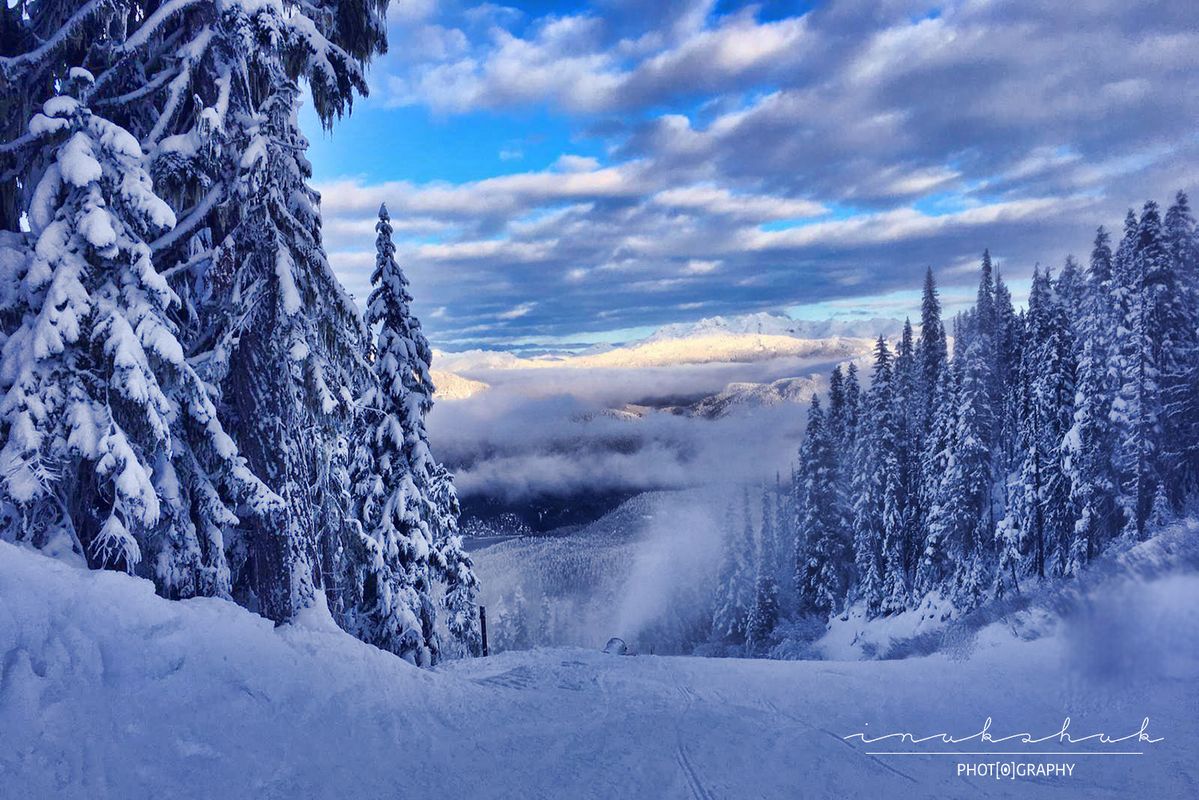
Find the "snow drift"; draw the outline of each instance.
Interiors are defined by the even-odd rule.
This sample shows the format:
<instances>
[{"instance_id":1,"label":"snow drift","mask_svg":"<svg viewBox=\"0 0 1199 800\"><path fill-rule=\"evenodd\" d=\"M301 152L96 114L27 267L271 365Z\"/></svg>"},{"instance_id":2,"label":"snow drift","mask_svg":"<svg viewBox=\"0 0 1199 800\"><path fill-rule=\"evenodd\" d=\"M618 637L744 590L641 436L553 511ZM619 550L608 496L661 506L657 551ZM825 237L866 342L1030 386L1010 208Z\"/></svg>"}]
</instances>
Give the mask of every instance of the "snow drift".
<instances>
[{"instance_id":1,"label":"snow drift","mask_svg":"<svg viewBox=\"0 0 1199 800\"><path fill-rule=\"evenodd\" d=\"M999 625L983 629L969 658L940 655L888 662L773 662L637 656L623 659L578 649L539 650L455 663L427 672L341 633L319 609L281 628L232 604L211 598L174 602L155 597L149 582L114 573L85 571L0 543L0 785L9 796L48 797L574 797L652 797L657 798L910 796L1183 796L1199 777L1194 764L1199 577L1169 573L1133 585L1149 636L1173 657L1138 669L1095 672L1090 646L1063 635L1022 642ZM1024 726L1051 732L1069 715L1075 731L1135 729L1147 715L1160 741L1135 758L1078 758L1072 777L1013 782L956 776L952 757L872 758L842 737L861 730L975 731L988 715L998 731Z\"/></svg>"}]
</instances>

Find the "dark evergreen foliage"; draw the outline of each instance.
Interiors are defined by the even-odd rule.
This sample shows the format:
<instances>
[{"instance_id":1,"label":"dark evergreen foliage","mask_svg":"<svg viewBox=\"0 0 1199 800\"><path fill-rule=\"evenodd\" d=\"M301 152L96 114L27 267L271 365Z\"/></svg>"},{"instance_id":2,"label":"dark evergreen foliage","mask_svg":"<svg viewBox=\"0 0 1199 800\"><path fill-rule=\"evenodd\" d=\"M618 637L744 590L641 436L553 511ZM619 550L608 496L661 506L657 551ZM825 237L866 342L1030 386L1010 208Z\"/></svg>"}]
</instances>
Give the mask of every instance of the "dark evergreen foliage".
<instances>
[{"instance_id":1,"label":"dark evergreen foliage","mask_svg":"<svg viewBox=\"0 0 1199 800\"><path fill-rule=\"evenodd\" d=\"M1076 573L1114 542L1141 540L1178 512L1196 491L1199 447L1199 265L1195 222L1182 192L1163 217L1153 201L1127 217L1122 240L1113 254L1108 234L1100 227L1085 271L1070 257L1056 277L1037 267L1026 308L1018 313L988 251L983 253L976 304L954 318L951 359L932 271L926 273L919 334L906 325L898 343L877 342L870 386L858 404L854 367L837 366L830 380L828 414L815 398L791 491L798 526L793 546L800 611L830 615L856 603L870 615L890 615L939 597L966 611L992 596L1019 592L1026 581Z\"/></svg>"},{"instance_id":2,"label":"dark evergreen foliage","mask_svg":"<svg viewBox=\"0 0 1199 800\"><path fill-rule=\"evenodd\" d=\"M297 117L303 84L327 126L366 91L365 64L386 49L386 0L318 0L304 4L23 0L0 7L0 275L0 342L4 348L0 380L4 478L0 483L0 536L149 577L166 597L227 596L281 623L324 601L337 622L374 643L425 663L437 655L436 604L447 608L446 628L467 651L476 650L473 614L477 584L457 536L457 503L450 475L428 453L423 421L432 403L428 350L382 230L378 297L372 297L370 320L380 328L378 346L325 260L319 206Z\"/></svg>"}]
</instances>

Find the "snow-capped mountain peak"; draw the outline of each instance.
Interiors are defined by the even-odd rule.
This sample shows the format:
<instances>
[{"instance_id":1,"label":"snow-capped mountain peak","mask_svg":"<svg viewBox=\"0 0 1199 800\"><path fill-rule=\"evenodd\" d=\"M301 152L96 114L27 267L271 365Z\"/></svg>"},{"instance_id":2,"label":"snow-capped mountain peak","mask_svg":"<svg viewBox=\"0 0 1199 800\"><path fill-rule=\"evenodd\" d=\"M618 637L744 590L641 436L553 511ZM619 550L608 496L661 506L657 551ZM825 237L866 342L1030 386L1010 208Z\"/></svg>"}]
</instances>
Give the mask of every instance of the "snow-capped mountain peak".
<instances>
[{"instance_id":1,"label":"snow-capped mountain peak","mask_svg":"<svg viewBox=\"0 0 1199 800\"><path fill-rule=\"evenodd\" d=\"M729 335L765 335L812 339L836 337L873 339L880 335L890 337L900 333L902 321L888 318L854 319L796 320L782 313L758 312L742 315L709 317L690 323L677 323L663 326L642 342L652 342Z\"/></svg>"}]
</instances>

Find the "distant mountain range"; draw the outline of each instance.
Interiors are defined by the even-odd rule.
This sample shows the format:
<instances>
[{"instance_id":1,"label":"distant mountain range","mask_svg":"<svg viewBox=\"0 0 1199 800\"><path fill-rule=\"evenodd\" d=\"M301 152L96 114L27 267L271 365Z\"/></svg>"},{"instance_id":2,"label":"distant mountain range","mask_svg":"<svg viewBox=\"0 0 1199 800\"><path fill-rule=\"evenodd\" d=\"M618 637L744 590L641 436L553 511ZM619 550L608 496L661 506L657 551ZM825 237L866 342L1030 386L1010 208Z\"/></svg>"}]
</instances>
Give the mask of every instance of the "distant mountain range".
<instances>
[{"instance_id":1,"label":"distant mountain range","mask_svg":"<svg viewBox=\"0 0 1199 800\"><path fill-rule=\"evenodd\" d=\"M594 349L581 354L523 357L504 351L474 350L455 353L437 352L436 361L440 369L462 374L493 370L567 368L605 368L628 369L694 364L753 362L785 357L831 360L857 358L869 351L870 343L879 335L893 337L900 331L901 323L893 319L807 321L792 319L782 314L756 313L740 316L707 318L697 322L664 326L647 338L612 347Z\"/></svg>"},{"instance_id":2,"label":"distant mountain range","mask_svg":"<svg viewBox=\"0 0 1199 800\"><path fill-rule=\"evenodd\" d=\"M565 366L584 368L641 368L696 364L757 362L786 357L825 360L836 360L858 357L870 339L835 336L824 338L803 338L791 335L744 332L713 332L697 332L687 336L654 338L599 354L575 357L561 362Z\"/></svg>"},{"instance_id":3,"label":"distant mountain range","mask_svg":"<svg viewBox=\"0 0 1199 800\"><path fill-rule=\"evenodd\" d=\"M861 320L796 320L782 314L766 312L726 317L718 316L702 319L697 322L666 325L660 328L642 342L651 342L709 337L733 334L749 334L783 336L805 339L823 339L836 337L876 339L880 335L891 337L898 335L902 329L902 321L886 318L876 318Z\"/></svg>"}]
</instances>

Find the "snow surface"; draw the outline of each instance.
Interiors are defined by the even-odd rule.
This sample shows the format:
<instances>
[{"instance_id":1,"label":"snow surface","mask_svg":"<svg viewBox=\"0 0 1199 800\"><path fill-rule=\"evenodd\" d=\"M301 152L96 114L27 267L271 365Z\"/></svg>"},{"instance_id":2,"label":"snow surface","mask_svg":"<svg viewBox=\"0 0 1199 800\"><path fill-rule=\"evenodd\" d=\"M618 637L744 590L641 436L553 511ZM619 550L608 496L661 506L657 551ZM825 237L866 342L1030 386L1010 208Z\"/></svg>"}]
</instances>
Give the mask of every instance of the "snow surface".
<instances>
[{"instance_id":1,"label":"snow surface","mask_svg":"<svg viewBox=\"0 0 1199 800\"><path fill-rule=\"evenodd\" d=\"M778 662L610 655L575 648L514 652L423 671L337 631L320 608L282 628L222 600L171 602L153 596L150 583L115 573L87 572L0 542L0 786L10 797L284 797L659 798L1194 796L1199 774L1194 757L1199 729L1199 577L1169 573L1112 596L1119 607L1148 612L1134 624L1101 625L1090 635L1054 636L1025 641L994 625L984 629L969 653L873 662ZM1140 746L1144 756L1047 759L1075 762L1073 777L1008 780L957 777L955 756L871 757L842 737L861 730L973 733L989 715L995 731L1056 731L1068 714L1075 732L1134 732L1146 715L1161 743ZM1131 658L1113 661L1096 655L1131 645Z\"/></svg>"}]
</instances>

